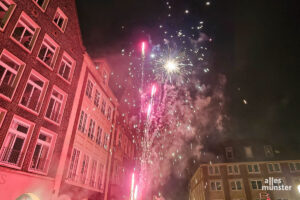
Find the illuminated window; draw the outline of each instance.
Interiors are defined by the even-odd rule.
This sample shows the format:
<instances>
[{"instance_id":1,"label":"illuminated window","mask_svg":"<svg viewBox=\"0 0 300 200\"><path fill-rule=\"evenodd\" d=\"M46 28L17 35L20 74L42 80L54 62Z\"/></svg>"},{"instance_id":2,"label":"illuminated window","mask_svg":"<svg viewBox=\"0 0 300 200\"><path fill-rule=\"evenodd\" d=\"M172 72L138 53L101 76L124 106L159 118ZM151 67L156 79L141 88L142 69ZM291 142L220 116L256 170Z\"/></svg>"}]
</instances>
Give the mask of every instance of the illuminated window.
<instances>
[{"instance_id":1,"label":"illuminated window","mask_svg":"<svg viewBox=\"0 0 300 200\"><path fill-rule=\"evenodd\" d=\"M257 164L249 164L251 165L247 165L248 171L248 173L260 173L259 165Z\"/></svg>"},{"instance_id":2,"label":"illuminated window","mask_svg":"<svg viewBox=\"0 0 300 200\"><path fill-rule=\"evenodd\" d=\"M225 148L226 154L226 158L229 159L233 159L233 148L231 147L227 147Z\"/></svg>"},{"instance_id":3,"label":"illuminated window","mask_svg":"<svg viewBox=\"0 0 300 200\"><path fill-rule=\"evenodd\" d=\"M108 150L109 144L109 140L110 136L107 132L104 137L104 147L107 151Z\"/></svg>"},{"instance_id":4,"label":"illuminated window","mask_svg":"<svg viewBox=\"0 0 300 200\"><path fill-rule=\"evenodd\" d=\"M33 48L35 42L40 31L40 27L24 12L23 11L12 33L12 37L14 41L15 41L20 45L30 52Z\"/></svg>"},{"instance_id":5,"label":"illuminated window","mask_svg":"<svg viewBox=\"0 0 300 200\"><path fill-rule=\"evenodd\" d=\"M82 184L85 184L86 180L87 173L88 169L89 161L89 156L85 155L84 156L82 162L81 168L80 171L80 180Z\"/></svg>"},{"instance_id":6,"label":"illuminated window","mask_svg":"<svg viewBox=\"0 0 300 200\"><path fill-rule=\"evenodd\" d=\"M99 126L98 126L96 140L96 144L101 145L102 130L103 129Z\"/></svg>"},{"instance_id":7,"label":"illuminated window","mask_svg":"<svg viewBox=\"0 0 300 200\"><path fill-rule=\"evenodd\" d=\"M62 118L63 113L67 95L61 90L58 87L54 86L51 96L46 113L46 118L47 118L59 124Z\"/></svg>"},{"instance_id":8,"label":"illuminated window","mask_svg":"<svg viewBox=\"0 0 300 200\"><path fill-rule=\"evenodd\" d=\"M59 48L58 44L53 41L55 40L53 40L46 34L44 38L40 49L38 55L38 60L45 64L52 69L53 69L57 55L58 55Z\"/></svg>"},{"instance_id":9,"label":"illuminated window","mask_svg":"<svg viewBox=\"0 0 300 200\"><path fill-rule=\"evenodd\" d=\"M94 160L93 159L90 173L90 179L89 186L94 187L95 187L96 184L95 179L96 172L97 166L97 162L98 161Z\"/></svg>"},{"instance_id":10,"label":"illuminated window","mask_svg":"<svg viewBox=\"0 0 300 200\"><path fill-rule=\"evenodd\" d=\"M91 98L92 94L93 87L93 83L89 80L87 82L86 91L86 95L89 97L87 98Z\"/></svg>"},{"instance_id":11,"label":"illuminated window","mask_svg":"<svg viewBox=\"0 0 300 200\"><path fill-rule=\"evenodd\" d=\"M34 1L36 5L38 5L41 10L44 11L45 11L49 2L49 0L32 0Z\"/></svg>"},{"instance_id":12,"label":"illuminated window","mask_svg":"<svg viewBox=\"0 0 300 200\"><path fill-rule=\"evenodd\" d=\"M71 82L75 66L75 61L65 52L64 52L58 73L62 78L69 82Z\"/></svg>"},{"instance_id":13,"label":"illuminated window","mask_svg":"<svg viewBox=\"0 0 300 200\"><path fill-rule=\"evenodd\" d=\"M211 164L208 168L208 174L211 175L219 175L220 173L220 171L219 166L211 166Z\"/></svg>"},{"instance_id":14,"label":"illuminated window","mask_svg":"<svg viewBox=\"0 0 300 200\"><path fill-rule=\"evenodd\" d=\"M222 189L222 182L218 180L216 181L210 181L210 189L213 191L221 191Z\"/></svg>"},{"instance_id":15,"label":"illuminated window","mask_svg":"<svg viewBox=\"0 0 300 200\"><path fill-rule=\"evenodd\" d=\"M108 107L107 114L107 119L110 120L111 120L111 107Z\"/></svg>"},{"instance_id":16,"label":"illuminated window","mask_svg":"<svg viewBox=\"0 0 300 200\"><path fill-rule=\"evenodd\" d=\"M239 174L239 166L237 165L231 165L227 166L227 171L229 175L234 175Z\"/></svg>"},{"instance_id":17,"label":"illuminated window","mask_svg":"<svg viewBox=\"0 0 300 200\"><path fill-rule=\"evenodd\" d=\"M74 147L73 151L70 164L68 178L70 180L75 181L75 180L77 176L77 169L80 155L80 151L75 148Z\"/></svg>"},{"instance_id":18,"label":"illuminated window","mask_svg":"<svg viewBox=\"0 0 300 200\"><path fill-rule=\"evenodd\" d=\"M86 128L87 114L83 111L81 111L80 119L79 121L78 130L82 132L83 133L85 133Z\"/></svg>"},{"instance_id":19,"label":"illuminated window","mask_svg":"<svg viewBox=\"0 0 300 200\"><path fill-rule=\"evenodd\" d=\"M254 190L261 190L262 188L262 184L263 184L261 180L252 180L250 181L251 185L251 188Z\"/></svg>"},{"instance_id":20,"label":"illuminated window","mask_svg":"<svg viewBox=\"0 0 300 200\"><path fill-rule=\"evenodd\" d=\"M245 153L247 158L253 158L253 156L252 147L250 146L246 146L245 148L244 146Z\"/></svg>"},{"instance_id":21,"label":"illuminated window","mask_svg":"<svg viewBox=\"0 0 300 200\"><path fill-rule=\"evenodd\" d=\"M93 119L90 119L90 122L88 132L88 137L93 140L94 136L95 122Z\"/></svg>"},{"instance_id":22,"label":"illuminated window","mask_svg":"<svg viewBox=\"0 0 300 200\"><path fill-rule=\"evenodd\" d=\"M45 95L47 84L48 86L48 81L42 76L35 71L33 70L26 85L25 90L21 99L21 105L22 105L37 113L39 112Z\"/></svg>"},{"instance_id":23,"label":"illuminated window","mask_svg":"<svg viewBox=\"0 0 300 200\"><path fill-rule=\"evenodd\" d=\"M97 107L99 107L100 97L100 92L97 90L96 89L94 101L94 105Z\"/></svg>"},{"instance_id":24,"label":"illuminated window","mask_svg":"<svg viewBox=\"0 0 300 200\"><path fill-rule=\"evenodd\" d=\"M230 183L231 190L242 190L242 182L239 180L231 180Z\"/></svg>"},{"instance_id":25,"label":"illuminated window","mask_svg":"<svg viewBox=\"0 0 300 200\"><path fill-rule=\"evenodd\" d=\"M16 6L16 4L11 0L0 0L0 30L4 30Z\"/></svg>"},{"instance_id":26,"label":"illuminated window","mask_svg":"<svg viewBox=\"0 0 300 200\"><path fill-rule=\"evenodd\" d=\"M41 173L46 173L48 169L51 159L54 148L56 137L54 134L49 133L49 131L43 130L41 130L38 137L37 143L35 147L34 153L32 159L30 169L36 171L43 172Z\"/></svg>"},{"instance_id":27,"label":"illuminated window","mask_svg":"<svg viewBox=\"0 0 300 200\"><path fill-rule=\"evenodd\" d=\"M10 99L11 99L15 91L16 87L17 87L25 66L25 64L11 53L4 49L1 54L0 59L0 94L2 94Z\"/></svg>"},{"instance_id":28,"label":"illuminated window","mask_svg":"<svg viewBox=\"0 0 300 200\"><path fill-rule=\"evenodd\" d=\"M6 115L6 113L7 111L1 108L0 109L0 127L1 127L3 122Z\"/></svg>"},{"instance_id":29,"label":"illuminated window","mask_svg":"<svg viewBox=\"0 0 300 200\"><path fill-rule=\"evenodd\" d=\"M68 19L67 17L60 8L57 8L57 10L53 20L53 23L63 32L65 31L67 24Z\"/></svg>"},{"instance_id":30,"label":"illuminated window","mask_svg":"<svg viewBox=\"0 0 300 200\"><path fill-rule=\"evenodd\" d=\"M98 186L97 184L98 188L99 189L103 189L104 184L103 186L102 182L103 184L103 180L102 176L103 178L104 169L104 165L100 163L99 162L98 173Z\"/></svg>"},{"instance_id":31,"label":"illuminated window","mask_svg":"<svg viewBox=\"0 0 300 200\"><path fill-rule=\"evenodd\" d=\"M23 162L25 151L29 138L33 128L33 124L30 122L21 118L15 116L12 122L7 134L3 145L1 149L0 160L1 158L1 163L7 164L8 165L17 167L21 167L22 162Z\"/></svg>"},{"instance_id":32,"label":"illuminated window","mask_svg":"<svg viewBox=\"0 0 300 200\"><path fill-rule=\"evenodd\" d=\"M278 163L268 163L267 166L268 166L268 170L270 173L277 172L281 172L280 164Z\"/></svg>"},{"instance_id":33,"label":"illuminated window","mask_svg":"<svg viewBox=\"0 0 300 200\"><path fill-rule=\"evenodd\" d=\"M101 112L104 116L105 115L106 103L106 102L103 98L101 108Z\"/></svg>"}]
</instances>

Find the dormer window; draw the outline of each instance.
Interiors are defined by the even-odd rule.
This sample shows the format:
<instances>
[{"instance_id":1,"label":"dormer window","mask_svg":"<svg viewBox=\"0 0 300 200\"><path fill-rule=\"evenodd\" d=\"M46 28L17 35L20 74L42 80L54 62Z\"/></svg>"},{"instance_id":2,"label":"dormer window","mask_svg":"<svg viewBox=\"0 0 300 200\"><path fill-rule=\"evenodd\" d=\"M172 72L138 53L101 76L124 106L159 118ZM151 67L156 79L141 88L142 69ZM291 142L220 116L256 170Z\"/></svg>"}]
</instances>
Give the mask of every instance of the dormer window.
<instances>
[{"instance_id":1,"label":"dormer window","mask_svg":"<svg viewBox=\"0 0 300 200\"><path fill-rule=\"evenodd\" d=\"M271 145L265 145L264 148L265 156L270 158L271 157L275 156L274 155L273 150Z\"/></svg>"},{"instance_id":2,"label":"dormer window","mask_svg":"<svg viewBox=\"0 0 300 200\"><path fill-rule=\"evenodd\" d=\"M226 158L229 159L233 159L233 148L231 147L227 147L225 148L226 154Z\"/></svg>"},{"instance_id":3,"label":"dormer window","mask_svg":"<svg viewBox=\"0 0 300 200\"><path fill-rule=\"evenodd\" d=\"M253 158L253 156L252 147L250 146L245 146L244 148L246 157L249 158Z\"/></svg>"},{"instance_id":4,"label":"dormer window","mask_svg":"<svg viewBox=\"0 0 300 200\"><path fill-rule=\"evenodd\" d=\"M67 17L60 8L57 8L57 10L53 20L53 23L63 32L65 31L67 24L68 19Z\"/></svg>"}]
</instances>

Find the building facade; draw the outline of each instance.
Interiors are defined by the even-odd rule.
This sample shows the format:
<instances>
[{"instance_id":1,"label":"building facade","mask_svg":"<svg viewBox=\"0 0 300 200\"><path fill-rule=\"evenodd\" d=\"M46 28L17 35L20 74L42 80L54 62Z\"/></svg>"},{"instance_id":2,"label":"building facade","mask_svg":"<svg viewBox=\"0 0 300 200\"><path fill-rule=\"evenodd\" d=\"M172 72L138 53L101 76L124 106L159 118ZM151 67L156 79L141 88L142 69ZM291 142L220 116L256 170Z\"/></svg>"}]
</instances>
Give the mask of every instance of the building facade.
<instances>
[{"instance_id":1,"label":"building facade","mask_svg":"<svg viewBox=\"0 0 300 200\"><path fill-rule=\"evenodd\" d=\"M201 164L190 181L189 188L189 200L259 200L263 199L282 200L295 200L300 199L300 194L298 191L298 187L300 184L300 160L284 160L277 148L275 151L271 145L262 145L257 143L256 145L245 144L244 146L236 146L228 145L223 147L223 153L219 154L218 157L219 161L215 160L210 162Z\"/></svg>"},{"instance_id":2,"label":"building facade","mask_svg":"<svg viewBox=\"0 0 300 200\"><path fill-rule=\"evenodd\" d=\"M0 177L1 181L0 188L1 199L15 199L24 193L33 193L41 199L50 199L54 193L55 178L59 172L59 162L63 153L63 147L69 127L74 125L70 122L75 104L77 87L82 65L84 48L82 44L75 2L71 0L0 0L0 7L0 126Z\"/></svg>"}]
</instances>

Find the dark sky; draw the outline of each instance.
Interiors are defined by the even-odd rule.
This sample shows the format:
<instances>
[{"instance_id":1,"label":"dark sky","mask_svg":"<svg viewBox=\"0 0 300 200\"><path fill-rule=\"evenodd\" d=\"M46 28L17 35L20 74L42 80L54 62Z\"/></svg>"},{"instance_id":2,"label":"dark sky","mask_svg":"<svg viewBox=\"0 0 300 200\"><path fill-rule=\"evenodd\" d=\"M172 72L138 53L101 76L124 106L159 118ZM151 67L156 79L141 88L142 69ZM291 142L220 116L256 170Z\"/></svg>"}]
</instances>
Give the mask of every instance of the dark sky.
<instances>
[{"instance_id":1,"label":"dark sky","mask_svg":"<svg viewBox=\"0 0 300 200\"><path fill-rule=\"evenodd\" d=\"M260 138L278 144L283 148L292 150L300 153L300 77L300 54L300 28L299 24L300 14L300 8L296 1L277 0L273 1L265 0L212 0L210 6L206 6L204 0L172 0L170 4L175 5L173 23L190 23L175 15L189 8L191 15L190 20L201 18L206 22L206 32L214 39L211 52L213 56L211 63L214 67L212 73L223 73L227 76L226 97L227 103L226 107L229 118L226 134L240 138ZM91 55L102 55L115 54L139 37L140 30L155 33L154 29L165 17L167 10L163 0L103 0L99 1L93 0L77 0L78 9L84 43ZM246 105L243 100L247 101Z\"/></svg>"}]
</instances>

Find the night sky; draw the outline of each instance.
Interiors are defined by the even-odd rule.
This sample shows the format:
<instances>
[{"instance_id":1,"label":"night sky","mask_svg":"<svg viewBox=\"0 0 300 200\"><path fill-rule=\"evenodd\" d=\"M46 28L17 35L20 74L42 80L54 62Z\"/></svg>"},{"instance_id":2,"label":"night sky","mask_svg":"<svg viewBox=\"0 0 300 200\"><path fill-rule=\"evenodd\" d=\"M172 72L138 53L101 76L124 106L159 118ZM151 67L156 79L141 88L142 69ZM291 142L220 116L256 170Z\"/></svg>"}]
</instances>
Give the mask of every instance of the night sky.
<instances>
[{"instance_id":1,"label":"night sky","mask_svg":"<svg viewBox=\"0 0 300 200\"><path fill-rule=\"evenodd\" d=\"M174 24L181 23L189 24L189 20L201 19L206 22L204 32L213 39L211 53L212 57L210 60L212 67L211 73L222 73L226 75L227 81L225 94L226 98L226 112L229 118L225 128L227 137L248 138L260 138L280 146L285 149L291 149L295 152L300 152L300 83L299 79L300 69L299 62L300 34L300 26L296 23L300 18L300 8L295 1L278 0L274 1L218 0L210 1L209 7L204 0L175 0L170 2L174 7L172 20ZM121 49L133 45L147 34L142 34L143 30L155 39L157 26L165 20L168 11L163 0L105 0L99 1L91 0L77 1L77 5L83 40L88 52L93 56L108 56L120 54ZM190 12L188 19L183 14L187 8Z\"/></svg>"}]
</instances>

